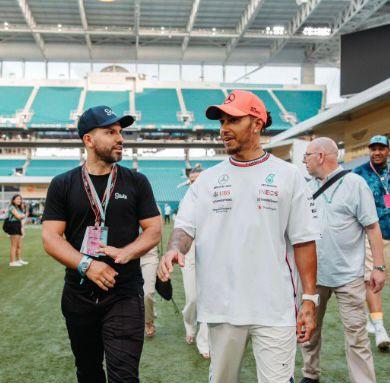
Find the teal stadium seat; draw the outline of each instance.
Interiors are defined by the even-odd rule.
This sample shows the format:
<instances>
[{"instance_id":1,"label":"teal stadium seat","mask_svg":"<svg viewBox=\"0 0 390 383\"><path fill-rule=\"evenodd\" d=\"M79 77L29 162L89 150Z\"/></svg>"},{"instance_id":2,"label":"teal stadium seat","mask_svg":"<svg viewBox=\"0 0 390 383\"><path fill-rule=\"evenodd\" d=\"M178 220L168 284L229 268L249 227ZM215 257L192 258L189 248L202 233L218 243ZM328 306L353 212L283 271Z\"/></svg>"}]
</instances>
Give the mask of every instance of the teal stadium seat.
<instances>
[{"instance_id":1,"label":"teal stadium seat","mask_svg":"<svg viewBox=\"0 0 390 383\"><path fill-rule=\"evenodd\" d=\"M203 125L204 128L207 129L219 130L220 127L218 121L213 121L206 119L205 112L208 106L216 104L222 104L225 98L224 92L220 89L186 89L182 89L182 93L186 107L187 111L193 112L194 118L193 125Z\"/></svg>"},{"instance_id":2,"label":"teal stadium seat","mask_svg":"<svg viewBox=\"0 0 390 383\"><path fill-rule=\"evenodd\" d=\"M33 89L33 87L28 86L24 87L20 86L0 86L0 115L3 117L11 117L15 116L16 112L20 110L23 110Z\"/></svg>"},{"instance_id":3,"label":"teal stadium seat","mask_svg":"<svg viewBox=\"0 0 390 383\"><path fill-rule=\"evenodd\" d=\"M310 118L318 114L322 107L323 92L314 90L274 90L273 92L283 105L288 112L293 112L296 114L298 121L296 122L301 122Z\"/></svg>"},{"instance_id":4,"label":"teal stadium seat","mask_svg":"<svg viewBox=\"0 0 390 383\"><path fill-rule=\"evenodd\" d=\"M58 127L65 127L68 125L74 125L75 121L71 119L71 112L77 110L82 89L81 87L40 87L38 92L33 102L31 109L33 111L33 115L29 125L31 127L41 127L45 126Z\"/></svg>"},{"instance_id":5,"label":"teal stadium seat","mask_svg":"<svg viewBox=\"0 0 390 383\"><path fill-rule=\"evenodd\" d=\"M48 177L52 176L53 177L57 175L65 172L72 169L72 168L76 167L80 164L80 160L61 160L51 159L47 160L33 159L27 168L26 173L27 176L35 176Z\"/></svg>"},{"instance_id":6,"label":"teal stadium seat","mask_svg":"<svg viewBox=\"0 0 390 383\"><path fill-rule=\"evenodd\" d=\"M267 90L247 89L257 95L264 103L268 111L272 112L271 113L273 123L266 131L274 131L287 130L292 126L287 122L282 120L281 115L281 111L279 107ZM229 93L232 91L230 88Z\"/></svg>"},{"instance_id":7,"label":"teal stadium seat","mask_svg":"<svg viewBox=\"0 0 390 383\"><path fill-rule=\"evenodd\" d=\"M22 160L16 159L14 160L0 160L0 176L10 176L14 174L15 167L16 168L22 168L26 160Z\"/></svg>"},{"instance_id":8,"label":"teal stadium seat","mask_svg":"<svg viewBox=\"0 0 390 383\"><path fill-rule=\"evenodd\" d=\"M111 107L114 112L119 116L126 114L128 114L130 110L129 91L88 91L86 97L83 109L84 111L92 107L101 105L105 105Z\"/></svg>"},{"instance_id":9,"label":"teal stadium seat","mask_svg":"<svg viewBox=\"0 0 390 383\"><path fill-rule=\"evenodd\" d=\"M140 160L138 163L138 170L146 176L151 184L156 201L161 205L166 202L170 203L171 207L176 210L178 204L183 197L187 190L187 186L177 187L188 179L185 176L185 160ZM216 160L192 160L190 162L192 167L199 163L204 169L215 165L221 161ZM132 168L133 164L131 160L123 160L120 164L127 167Z\"/></svg>"},{"instance_id":10,"label":"teal stadium seat","mask_svg":"<svg viewBox=\"0 0 390 383\"><path fill-rule=\"evenodd\" d=\"M142 93L135 93L135 101L136 111L141 112L141 120L136 123L141 126L150 125L155 125L156 127L171 126L180 127L182 124L178 121L177 112L181 111L176 89L152 88L145 88Z\"/></svg>"}]
</instances>

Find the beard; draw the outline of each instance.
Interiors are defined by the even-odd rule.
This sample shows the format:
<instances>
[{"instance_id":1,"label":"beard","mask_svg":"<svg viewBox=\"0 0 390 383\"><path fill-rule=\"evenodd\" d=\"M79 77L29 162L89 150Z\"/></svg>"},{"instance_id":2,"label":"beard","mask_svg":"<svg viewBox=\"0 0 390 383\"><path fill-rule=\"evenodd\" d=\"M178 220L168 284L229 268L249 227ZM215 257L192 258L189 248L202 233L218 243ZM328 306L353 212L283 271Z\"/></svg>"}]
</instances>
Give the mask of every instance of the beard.
<instances>
[{"instance_id":1,"label":"beard","mask_svg":"<svg viewBox=\"0 0 390 383\"><path fill-rule=\"evenodd\" d=\"M95 149L95 153L98 158L103 161L109 164L112 164L118 162L122 160L122 153L118 153L114 152L114 149L110 148L104 148L96 147Z\"/></svg>"}]
</instances>

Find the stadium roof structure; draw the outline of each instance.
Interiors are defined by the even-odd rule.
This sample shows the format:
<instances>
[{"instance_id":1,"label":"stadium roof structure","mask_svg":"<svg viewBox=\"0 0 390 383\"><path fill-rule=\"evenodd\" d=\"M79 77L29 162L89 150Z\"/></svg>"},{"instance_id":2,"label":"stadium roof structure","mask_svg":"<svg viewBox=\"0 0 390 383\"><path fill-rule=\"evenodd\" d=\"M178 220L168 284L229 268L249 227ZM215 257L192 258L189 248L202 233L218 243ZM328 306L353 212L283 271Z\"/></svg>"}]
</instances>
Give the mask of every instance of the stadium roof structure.
<instances>
[{"instance_id":1,"label":"stadium roof structure","mask_svg":"<svg viewBox=\"0 0 390 383\"><path fill-rule=\"evenodd\" d=\"M260 67L268 63L301 64L306 61L320 63L337 63L339 48L339 36L344 33L385 24L390 21L390 0L66 0L62 1L44 0L0 0L0 24L1 56L10 60L47 60L70 61L166 63L245 64Z\"/></svg>"},{"instance_id":2,"label":"stadium roof structure","mask_svg":"<svg viewBox=\"0 0 390 383\"><path fill-rule=\"evenodd\" d=\"M383 101L389 102L390 98L390 78L352 97L344 102L314 116L296 125L285 132L283 132L271 138L269 145L265 148L270 148L277 147L279 143L281 146L285 142L291 142L288 140L313 132L317 132L331 123L335 121L346 120L350 119L351 114L360 110L363 110L373 104Z\"/></svg>"}]
</instances>

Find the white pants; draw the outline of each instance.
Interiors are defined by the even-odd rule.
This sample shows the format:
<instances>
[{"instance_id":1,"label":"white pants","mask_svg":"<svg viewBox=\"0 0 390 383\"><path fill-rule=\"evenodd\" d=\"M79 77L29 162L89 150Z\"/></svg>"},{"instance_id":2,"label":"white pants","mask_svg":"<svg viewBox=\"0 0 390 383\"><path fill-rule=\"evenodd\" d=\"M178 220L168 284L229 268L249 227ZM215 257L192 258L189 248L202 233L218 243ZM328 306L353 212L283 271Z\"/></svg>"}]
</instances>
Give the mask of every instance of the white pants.
<instances>
[{"instance_id":1,"label":"white pants","mask_svg":"<svg viewBox=\"0 0 390 383\"><path fill-rule=\"evenodd\" d=\"M159 260L157 247L155 247L146 254L141 257L140 261L143 279L144 279L144 294L145 316L145 323L153 322L154 318L154 301L155 285L156 281L157 271Z\"/></svg>"},{"instance_id":2,"label":"white pants","mask_svg":"<svg viewBox=\"0 0 390 383\"><path fill-rule=\"evenodd\" d=\"M293 382L297 338L296 337L296 327L274 327L254 325L242 326L236 326L225 323L219 324L208 324L209 330L209 338L211 357L209 383L238 383L243 358L249 338L251 338L254 356L256 361L257 377L259 383L288 383Z\"/></svg>"},{"instance_id":3,"label":"white pants","mask_svg":"<svg viewBox=\"0 0 390 383\"><path fill-rule=\"evenodd\" d=\"M207 323L200 323L199 330L197 334L197 319L196 302L197 298L196 289L195 262L191 249L185 258L185 266L181 268L186 301L185 306L182 312L183 316L186 333L187 336L196 336L196 342L199 353L204 354L209 354L208 331Z\"/></svg>"}]
</instances>

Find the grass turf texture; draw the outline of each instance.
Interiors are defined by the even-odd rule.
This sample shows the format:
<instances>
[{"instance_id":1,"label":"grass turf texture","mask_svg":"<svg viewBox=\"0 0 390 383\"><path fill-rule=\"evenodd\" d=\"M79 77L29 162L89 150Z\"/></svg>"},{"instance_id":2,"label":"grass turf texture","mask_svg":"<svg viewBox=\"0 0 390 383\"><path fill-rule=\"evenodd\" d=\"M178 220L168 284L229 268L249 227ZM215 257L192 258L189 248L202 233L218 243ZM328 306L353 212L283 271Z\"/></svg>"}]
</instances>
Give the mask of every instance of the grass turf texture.
<instances>
[{"instance_id":1,"label":"grass turf texture","mask_svg":"<svg viewBox=\"0 0 390 383\"><path fill-rule=\"evenodd\" d=\"M23 252L24 258L30 262L28 266L17 268L9 268L9 240L1 230L0 237L0 365L0 383L71 383L76 382L74 362L60 308L60 299L63 282L64 268L44 253L40 239L41 230L35 227L27 229ZM140 367L141 379L142 383L199 383L208 381L208 368L209 362L202 359L195 346L188 346L184 340L185 334L181 316L175 314L173 306L157 297L157 336L152 339L146 339ZM340 383L349 382L344 351L344 342L342 328L334 298L332 298L325 319L321 364L323 371L321 383ZM385 383L390 381L389 375L390 353L378 353L372 342L378 383ZM249 345L243 364L241 383L256 383L255 363ZM173 277L174 297L180 309L184 306L184 295L180 270L176 267ZM388 325L390 320L390 287L386 287L383 294L384 310ZM300 380L301 354L297 350L296 379ZM172 227L165 226L164 247Z\"/></svg>"}]
</instances>

